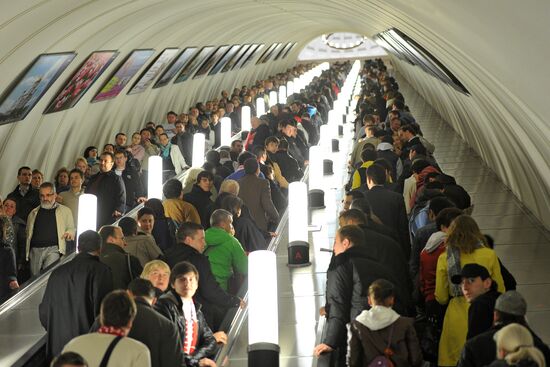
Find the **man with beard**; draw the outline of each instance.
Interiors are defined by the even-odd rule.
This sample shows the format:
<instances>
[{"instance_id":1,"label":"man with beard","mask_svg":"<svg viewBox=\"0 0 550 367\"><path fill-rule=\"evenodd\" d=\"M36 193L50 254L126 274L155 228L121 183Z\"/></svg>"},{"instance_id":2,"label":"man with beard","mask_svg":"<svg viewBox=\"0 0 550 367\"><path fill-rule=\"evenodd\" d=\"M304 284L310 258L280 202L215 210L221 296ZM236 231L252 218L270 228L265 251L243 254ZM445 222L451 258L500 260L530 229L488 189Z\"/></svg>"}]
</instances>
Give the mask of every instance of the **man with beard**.
<instances>
[{"instance_id":1,"label":"man with beard","mask_svg":"<svg viewBox=\"0 0 550 367\"><path fill-rule=\"evenodd\" d=\"M55 187L51 182L46 182L41 185L39 190L40 206L32 210L28 216L27 227L26 259L30 261L30 269L33 276L39 274L42 269L46 268L58 260L66 251L66 240L74 240L75 232L75 227L71 210L67 207L56 202L56 194Z\"/></svg>"}]
</instances>

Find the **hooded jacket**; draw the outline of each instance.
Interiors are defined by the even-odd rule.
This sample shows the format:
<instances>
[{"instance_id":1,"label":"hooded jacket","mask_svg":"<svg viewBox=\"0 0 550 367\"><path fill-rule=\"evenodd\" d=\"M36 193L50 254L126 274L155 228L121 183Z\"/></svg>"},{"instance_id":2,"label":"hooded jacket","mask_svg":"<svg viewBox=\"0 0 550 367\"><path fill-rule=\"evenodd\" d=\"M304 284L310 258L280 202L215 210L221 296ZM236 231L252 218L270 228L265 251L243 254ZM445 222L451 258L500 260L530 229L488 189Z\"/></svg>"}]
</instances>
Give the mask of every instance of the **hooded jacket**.
<instances>
[{"instance_id":1,"label":"hooded jacket","mask_svg":"<svg viewBox=\"0 0 550 367\"><path fill-rule=\"evenodd\" d=\"M235 271L242 274L247 274L248 266L247 257L241 244L234 236L226 232L223 228L215 227L210 227L205 233L206 246L204 254L208 256L212 271L217 281L223 289L227 291L228 287L228 282Z\"/></svg>"},{"instance_id":2,"label":"hooded jacket","mask_svg":"<svg viewBox=\"0 0 550 367\"><path fill-rule=\"evenodd\" d=\"M352 337L350 344L351 353L350 358L350 367L367 367L375 358L384 354L384 350L389 346L393 353L390 359L396 367L421 366L423 361L418 339L413 325L414 319L403 317L390 308L381 306L374 306L369 310L365 310L356 318L351 327Z\"/></svg>"}]
</instances>

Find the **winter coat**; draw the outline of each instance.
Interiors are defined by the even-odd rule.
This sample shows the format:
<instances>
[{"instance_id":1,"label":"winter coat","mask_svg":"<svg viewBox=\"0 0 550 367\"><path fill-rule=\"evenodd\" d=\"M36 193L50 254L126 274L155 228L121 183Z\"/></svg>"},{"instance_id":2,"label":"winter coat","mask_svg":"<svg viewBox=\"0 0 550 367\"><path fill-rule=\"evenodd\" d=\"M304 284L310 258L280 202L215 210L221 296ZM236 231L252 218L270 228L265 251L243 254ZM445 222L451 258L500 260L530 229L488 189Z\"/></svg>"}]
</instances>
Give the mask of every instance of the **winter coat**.
<instances>
[{"instance_id":1,"label":"winter coat","mask_svg":"<svg viewBox=\"0 0 550 367\"><path fill-rule=\"evenodd\" d=\"M138 259L135 257L125 252L122 248L117 245L108 243L104 243L101 250L100 261L111 269L113 282L113 289L127 289L128 284L134 279L140 277L143 269Z\"/></svg>"},{"instance_id":2,"label":"winter coat","mask_svg":"<svg viewBox=\"0 0 550 367\"><path fill-rule=\"evenodd\" d=\"M105 173L101 172L91 177L85 191L87 193L93 194L97 196L97 229L104 225L113 223L115 220L112 215L115 210L121 213L125 213L126 199L126 192L123 179L112 170Z\"/></svg>"},{"instance_id":3,"label":"winter coat","mask_svg":"<svg viewBox=\"0 0 550 367\"><path fill-rule=\"evenodd\" d=\"M188 366L195 367L199 365L199 361L203 358L212 358L216 348L216 341L211 330L206 321L201 310L201 305L195 302L196 311L198 322L198 337L196 349L193 355L185 355L185 361ZM155 306L158 312L167 318L177 326L182 343L186 334L186 324L182 308L182 302L181 297L172 290L171 290L159 298Z\"/></svg>"},{"instance_id":4,"label":"winter coat","mask_svg":"<svg viewBox=\"0 0 550 367\"><path fill-rule=\"evenodd\" d=\"M421 252L420 257L419 273L420 283L420 289L426 303L427 302L435 300L436 273L438 258L445 250L445 241L446 235L444 232L438 231L430 237L425 247Z\"/></svg>"},{"instance_id":5,"label":"winter coat","mask_svg":"<svg viewBox=\"0 0 550 367\"><path fill-rule=\"evenodd\" d=\"M248 266L248 260L243 248L238 239L237 239L223 229L218 227L210 227L205 233L206 246L204 254L208 256L212 271L216 280L224 290L228 290L228 282L235 271L241 274L247 274Z\"/></svg>"},{"instance_id":6,"label":"winter coat","mask_svg":"<svg viewBox=\"0 0 550 367\"><path fill-rule=\"evenodd\" d=\"M184 194L183 199L193 205L197 210L199 214L201 221L202 226L206 229L210 227L210 217L214 209L214 203L209 197L213 194L210 191L206 192L201 189L196 183L192 187L191 192Z\"/></svg>"},{"instance_id":7,"label":"winter coat","mask_svg":"<svg viewBox=\"0 0 550 367\"><path fill-rule=\"evenodd\" d=\"M423 361L422 354L414 326L414 319L410 318L402 317L390 308L379 306L375 306L368 310L363 311L353 322L351 329L352 336L350 344L350 367L368 367L376 357L384 355L384 350L389 346L393 353L390 358L395 367L421 366Z\"/></svg>"}]
</instances>

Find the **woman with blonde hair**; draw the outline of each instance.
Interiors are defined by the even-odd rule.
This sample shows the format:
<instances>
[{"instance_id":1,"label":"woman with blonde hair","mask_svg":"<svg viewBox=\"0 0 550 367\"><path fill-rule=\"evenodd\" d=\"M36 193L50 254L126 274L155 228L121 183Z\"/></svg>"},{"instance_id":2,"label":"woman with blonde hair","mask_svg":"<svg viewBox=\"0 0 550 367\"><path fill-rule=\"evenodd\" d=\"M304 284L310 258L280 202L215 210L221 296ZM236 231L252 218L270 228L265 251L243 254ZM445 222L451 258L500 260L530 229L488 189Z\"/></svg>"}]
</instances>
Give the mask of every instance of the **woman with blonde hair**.
<instances>
[{"instance_id":1,"label":"woman with blonde hair","mask_svg":"<svg viewBox=\"0 0 550 367\"><path fill-rule=\"evenodd\" d=\"M467 264L474 263L481 265L487 269L491 278L497 285L497 290L502 293L505 291L499 263L495 252L486 246L486 240L474 219L468 215L460 215L454 219L447 231L446 249L439 257L437 263L435 298L442 305L448 304L447 310L445 314L439 346L438 366L456 366L462 349L465 343L468 330L468 310L470 305L463 295L460 286L452 283L450 278L461 273L462 267Z\"/></svg>"},{"instance_id":2,"label":"woman with blonde hair","mask_svg":"<svg viewBox=\"0 0 550 367\"><path fill-rule=\"evenodd\" d=\"M161 293L166 291L169 284L169 280L171 272L170 268L167 263L161 260L154 260L147 262L144 266L140 278L149 280L156 289L161 291Z\"/></svg>"},{"instance_id":3,"label":"woman with blonde hair","mask_svg":"<svg viewBox=\"0 0 550 367\"><path fill-rule=\"evenodd\" d=\"M521 325L513 323L506 326L497 332L494 336L497 348L497 360L488 366L493 367L520 366L523 367L545 367L546 365L544 357L541 351L534 346L533 338L528 329Z\"/></svg>"}]
</instances>

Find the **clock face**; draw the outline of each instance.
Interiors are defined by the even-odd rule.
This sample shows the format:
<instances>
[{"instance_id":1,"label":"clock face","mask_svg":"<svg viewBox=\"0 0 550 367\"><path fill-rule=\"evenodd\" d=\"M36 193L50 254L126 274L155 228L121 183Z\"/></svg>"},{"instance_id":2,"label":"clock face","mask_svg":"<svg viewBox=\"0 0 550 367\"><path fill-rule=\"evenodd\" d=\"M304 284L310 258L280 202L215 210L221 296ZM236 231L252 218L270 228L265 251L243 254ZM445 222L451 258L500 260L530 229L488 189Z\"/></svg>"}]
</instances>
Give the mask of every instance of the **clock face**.
<instances>
[{"instance_id":1,"label":"clock face","mask_svg":"<svg viewBox=\"0 0 550 367\"><path fill-rule=\"evenodd\" d=\"M365 42L365 37L361 35L353 33L331 33L322 35L322 39L325 44L330 47L339 50L347 50L355 48L361 45Z\"/></svg>"}]
</instances>

